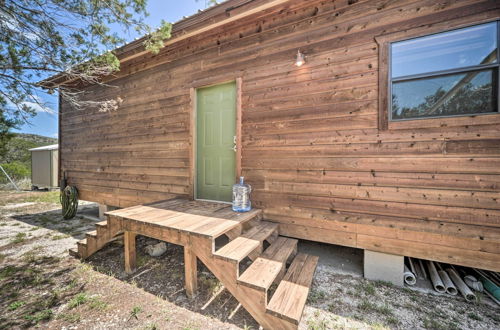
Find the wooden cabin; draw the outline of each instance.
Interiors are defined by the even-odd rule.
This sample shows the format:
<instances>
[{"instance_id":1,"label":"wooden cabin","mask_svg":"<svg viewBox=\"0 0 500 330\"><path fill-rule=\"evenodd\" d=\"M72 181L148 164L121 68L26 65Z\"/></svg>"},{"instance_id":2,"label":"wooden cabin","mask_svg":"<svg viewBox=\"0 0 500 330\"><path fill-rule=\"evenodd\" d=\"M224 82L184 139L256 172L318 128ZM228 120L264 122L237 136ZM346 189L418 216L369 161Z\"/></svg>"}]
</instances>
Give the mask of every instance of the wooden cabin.
<instances>
[{"instance_id":1,"label":"wooden cabin","mask_svg":"<svg viewBox=\"0 0 500 330\"><path fill-rule=\"evenodd\" d=\"M126 207L178 197L229 202L231 185L242 175L253 188L252 205L262 210L264 220L279 224L280 235L386 253L500 271L500 178L499 35L500 3L495 0L307 0L229 0L173 24L173 36L157 56L146 52L140 39L114 51L121 60L121 70L104 81L112 87L98 85L82 88L89 100L123 99L117 111L100 112L96 108L75 110L60 100L60 170L69 185L77 186L81 199L117 207ZM63 82L56 76L52 84Z\"/></svg>"}]
</instances>

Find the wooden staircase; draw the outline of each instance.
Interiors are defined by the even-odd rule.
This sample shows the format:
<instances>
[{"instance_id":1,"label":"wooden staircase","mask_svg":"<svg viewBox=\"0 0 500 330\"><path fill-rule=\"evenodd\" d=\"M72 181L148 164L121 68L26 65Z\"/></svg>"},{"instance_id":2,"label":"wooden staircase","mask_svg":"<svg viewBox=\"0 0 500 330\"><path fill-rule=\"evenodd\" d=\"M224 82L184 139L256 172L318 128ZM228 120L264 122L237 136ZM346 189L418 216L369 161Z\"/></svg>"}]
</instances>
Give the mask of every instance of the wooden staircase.
<instances>
[{"instance_id":1,"label":"wooden staircase","mask_svg":"<svg viewBox=\"0 0 500 330\"><path fill-rule=\"evenodd\" d=\"M279 228L277 224L261 220L261 212L256 212L254 216L241 223L234 222L234 225L227 226L213 235L205 235L193 232L180 238L185 248L186 267L194 267L194 273L196 273L196 258L200 259L203 263L264 329L297 329L307 298L318 259L317 257L296 252L298 240L279 236ZM144 225L132 228L124 223L123 217L108 215L108 221L97 223L95 232L87 233L86 238L78 243L77 250L71 250L70 254L84 259L97 251L122 231L153 237L146 232L142 233L133 229L144 228ZM229 242L216 248L216 239L225 233ZM126 256L131 247L126 244L132 244L134 251L130 255L135 258L135 243L125 243ZM196 277L193 284L186 283L187 290L196 288ZM193 222L187 221L185 232L190 233L188 227L193 229ZM253 261L248 267L241 261L249 259ZM186 282L188 282L189 272L186 268ZM180 225L178 220L176 226Z\"/></svg>"},{"instance_id":2,"label":"wooden staircase","mask_svg":"<svg viewBox=\"0 0 500 330\"><path fill-rule=\"evenodd\" d=\"M69 254L74 257L85 259L101 249L108 243L114 239L120 233L120 229L116 226L110 226L107 221L102 221L95 224L96 230L86 233L85 238L77 242L76 250L75 248L69 249Z\"/></svg>"}]
</instances>

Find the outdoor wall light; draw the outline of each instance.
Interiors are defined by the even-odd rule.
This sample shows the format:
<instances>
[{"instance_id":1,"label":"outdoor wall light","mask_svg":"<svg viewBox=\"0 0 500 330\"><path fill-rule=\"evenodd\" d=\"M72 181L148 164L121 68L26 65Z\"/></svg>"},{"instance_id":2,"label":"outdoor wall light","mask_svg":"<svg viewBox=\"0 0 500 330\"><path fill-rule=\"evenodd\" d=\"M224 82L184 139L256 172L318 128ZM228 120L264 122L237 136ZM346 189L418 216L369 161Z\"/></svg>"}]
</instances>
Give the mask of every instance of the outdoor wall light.
<instances>
[{"instance_id":1,"label":"outdoor wall light","mask_svg":"<svg viewBox=\"0 0 500 330\"><path fill-rule=\"evenodd\" d=\"M301 65L305 64L305 58L304 54L299 51L301 50L298 50L295 64L297 67L303 66Z\"/></svg>"}]
</instances>

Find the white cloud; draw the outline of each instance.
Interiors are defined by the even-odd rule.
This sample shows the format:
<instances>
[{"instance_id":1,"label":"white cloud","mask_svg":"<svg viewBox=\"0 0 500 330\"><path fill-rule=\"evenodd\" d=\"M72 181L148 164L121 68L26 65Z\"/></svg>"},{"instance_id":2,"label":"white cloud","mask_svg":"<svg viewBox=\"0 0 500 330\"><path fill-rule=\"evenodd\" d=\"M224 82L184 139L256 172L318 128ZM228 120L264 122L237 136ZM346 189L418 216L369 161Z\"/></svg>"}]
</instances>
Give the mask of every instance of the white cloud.
<instances>
[{"instance_id":1,"label":"white cloud","mask_svg":"<svg viewBox=\"0 0 500 330\"><path fill-rule=\"evenodd\" d=\"M35 33L23 31L21 28L19 23L17 19L14 19L9 15L4 14L6 13L0 12L0 17L2 18L0 26L5 29L7 29L15 33L17 33L32 41L36 41L40 39L38 37Z\"/></svg>"},{"instance_id":2,"label":"white cloud","mask_svg":"<svg viewBox=\"0 0 500 330\"><path fill-rule=\"evenodd\" d=\"M57 132L53 134L52 133L51 137L56 138L58 138L58 132Z\"/></svg>"},{"instance_id":3,"label":"white cloud","mask_svg":"<svg viewBox=\"0 0 500 330\"><path fill-rule=\"evenodd\" d=\"M43 104L38 103L34 102L30 102L26 101L27 102L22 102L21 105L23 105L27 106L31 108L38 113L44 112L47 113L55 113L55 111L51 108Z\"/></svg>"},{"instance_id":4,"label":"white cloud","mask_svg":"<svg viewBox=\"0 0 500 330\"><path fill-rule=\"evenodd\" d=\"M53 114L57 112L54 109L50 107L48 103L46 102L40 97L36 95L31 95L33 96L30 96L31 101L26 101L19 103L19 107L26 106L27 106L34 110L37 113L46 113ZM7 107L12 108L16 108L15 104L9 100L8 99L7 106Z\"/></svg>"}]
</instances>

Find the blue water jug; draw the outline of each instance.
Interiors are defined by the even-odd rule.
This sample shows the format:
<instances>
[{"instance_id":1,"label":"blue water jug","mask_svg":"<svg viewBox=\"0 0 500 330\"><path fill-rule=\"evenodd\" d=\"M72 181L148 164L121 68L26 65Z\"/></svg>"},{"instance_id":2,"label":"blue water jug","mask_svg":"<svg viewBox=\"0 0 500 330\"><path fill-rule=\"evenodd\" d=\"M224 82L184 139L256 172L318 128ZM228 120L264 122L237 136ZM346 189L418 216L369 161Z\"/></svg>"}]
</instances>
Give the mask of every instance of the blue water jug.
<instances>
[{"instance_id":1,"label":"blue water jug","mask_svg":"<svg viewBox=\"0 0 500 330\"><path fill-rule=\"evenodd\" d=\"M240 177L240 182L233 185L233 192L232 207L233 211L238 212L246 212L251 210L251 202L250 200L251 186L245 183L244 182L244 177Z\"/></svg>"}]
</instances>

